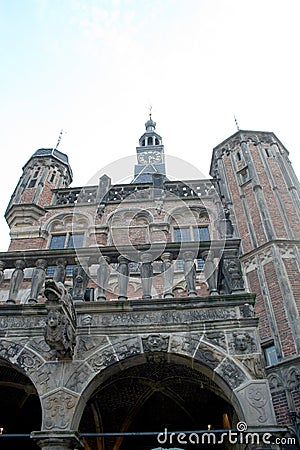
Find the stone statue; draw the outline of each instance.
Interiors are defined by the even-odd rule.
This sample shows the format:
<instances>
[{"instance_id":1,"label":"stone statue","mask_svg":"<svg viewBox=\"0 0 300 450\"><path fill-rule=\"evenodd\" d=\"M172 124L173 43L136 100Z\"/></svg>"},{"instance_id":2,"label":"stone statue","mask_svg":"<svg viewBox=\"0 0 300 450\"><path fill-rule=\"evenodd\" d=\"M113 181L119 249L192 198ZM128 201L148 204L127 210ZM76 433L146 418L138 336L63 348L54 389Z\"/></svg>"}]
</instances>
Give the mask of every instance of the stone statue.
<instances>
[{"instance_id":1,"label":"stone statue","mask_svg":"<svg viewBox=\"0 0 300 450\"><path fill-rule=\"evenodd\" d=\"M45 334L45 340L58 359L67 359L72 358L75 344L75 336L69 320L66 316L61 313L58 309L52 309L48 314L46 323Z\"/></svg>"}]
</instances>

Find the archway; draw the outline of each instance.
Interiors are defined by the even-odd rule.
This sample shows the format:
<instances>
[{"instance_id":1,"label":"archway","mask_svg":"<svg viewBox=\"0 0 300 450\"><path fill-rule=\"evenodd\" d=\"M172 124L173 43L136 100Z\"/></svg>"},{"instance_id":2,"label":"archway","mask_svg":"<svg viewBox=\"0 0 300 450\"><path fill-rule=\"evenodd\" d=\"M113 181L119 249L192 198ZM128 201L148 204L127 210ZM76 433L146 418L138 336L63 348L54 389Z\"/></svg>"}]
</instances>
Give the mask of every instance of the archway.
<instances>
[{"instance_id":1,"label":"archway","mask_svg":"<svg viewBox=\"0 0 300 450\"><path fill-rule=\"evenodd\" d=\"M81 433L125 433L157 432L152 435L147 435L91 437L85 438L85 448L89 450L148 450L160 447L168 448L181 447L174 437L173 442L167 441L164 447L157 437L159 432L170 431L178 431L220 429L229 428L237 419L235 411L218 385L202 372L179 362L166 361L156 353L155 359L127 368L112 375L103 382L94 392L87 404L83 413L79 429ZM222 445L210 445L211 449L224 449L229 447ZM188 449L195 448L195 445L187 443L183 448Z\"/></svg>"},{"instance_id":2,"label":"archway","mask_svg":"<svg viewBox=\"0 0 300 450\"><path fill-rule=\"evenodd\" d=\"M3 434L30 434L33 430L40 430L42 417L40 401L34 386L27 376L20 371L14 366L6 361L0 359L0 426ZM35 450L39 448L29 437L25 438L13 437L8 438L2 437L0 446L2 450L10 450L13 448L19 448L23 450Z\"/></svg>"}]
</instances>

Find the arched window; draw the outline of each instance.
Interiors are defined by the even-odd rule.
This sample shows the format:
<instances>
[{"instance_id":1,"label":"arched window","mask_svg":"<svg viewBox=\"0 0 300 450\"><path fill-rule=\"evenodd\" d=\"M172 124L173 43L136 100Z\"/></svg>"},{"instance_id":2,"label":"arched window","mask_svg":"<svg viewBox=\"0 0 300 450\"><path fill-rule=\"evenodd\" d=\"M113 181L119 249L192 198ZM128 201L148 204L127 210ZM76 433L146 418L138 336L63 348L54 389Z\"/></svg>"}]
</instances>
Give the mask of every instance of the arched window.
<instances>
[{"instance_id":1,"label":"arched window","mask_svg":"<svg viewBox=\"0 0 300 450\"><path fill-rule=\"evenodd\" d=\"M159 145L159 139L157 138L155 138L155 145Z\"/></svg>"},{"instance_id":2,"label":"arched window","mask_svg":"<svg viewBox=\"0 0 300 450\"><path fill-rule=\"evenodd\" d=\"M148 137L148 145L153 145L153 138L152 137Z\"/></svg>"}]
</instances>

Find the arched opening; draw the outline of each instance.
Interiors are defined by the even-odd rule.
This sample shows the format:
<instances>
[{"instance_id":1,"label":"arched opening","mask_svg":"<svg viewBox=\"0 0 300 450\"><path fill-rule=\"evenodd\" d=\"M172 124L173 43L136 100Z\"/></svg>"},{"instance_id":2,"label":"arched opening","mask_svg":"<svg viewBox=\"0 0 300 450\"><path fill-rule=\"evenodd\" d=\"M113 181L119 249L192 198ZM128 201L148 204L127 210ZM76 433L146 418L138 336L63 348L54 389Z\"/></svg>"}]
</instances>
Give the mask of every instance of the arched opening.
<instances>
[{"instance_id":1,"label":"arched opening","mask_svg":"<svg viewBox=\"0 0 300 450\"><path fill-rule=\"evenodd\" d=\"M3 435L8 434L29 434L33 431L40 430L42 418L41 407L38 395L34 386L27 376L22 373L12 365L5 361L0 359L0 426ZM24 450L36 450L40 448L28 437L21 438L17 437L2 437L0 446L2 450L10 450L14 448L18 448Z\"/></svg>"},{"instance_id":2,"label":"arched opening","mask_svg":"<svg viewBox=\"0 0 300 450\"><path fill-rule=\"evenodd\" d=\"M88 401L82 416L79 429L80 433L128 433L155 432L154 434L140 435L89 437L85 437L85 448L91 450L148 450L160 447L165 448L181 447L175 437L165 440L163 435L158 439L158 432L171 431L217 430L230 428L237 418L234 408L227 400L222 390L205 374L186 365L175 362L167 362L161 353L153 353L153 358L142 364L130 367L109 377L96 389ZM209 449L230 449L225 443L219 445L211 443ZM188 442L184 445L185 449L195 449L195 442Z\"/></svg>"},{"instance_id":3,"label":"arched opening","mask_svg":"<svg viewBox=\"0 0 300 450\"><path fill-rule=\"evenodd\" d=\"M148 146L152 146L153 144L153 138L152 137L148 137Z\"/></svg>"}]
</instances>

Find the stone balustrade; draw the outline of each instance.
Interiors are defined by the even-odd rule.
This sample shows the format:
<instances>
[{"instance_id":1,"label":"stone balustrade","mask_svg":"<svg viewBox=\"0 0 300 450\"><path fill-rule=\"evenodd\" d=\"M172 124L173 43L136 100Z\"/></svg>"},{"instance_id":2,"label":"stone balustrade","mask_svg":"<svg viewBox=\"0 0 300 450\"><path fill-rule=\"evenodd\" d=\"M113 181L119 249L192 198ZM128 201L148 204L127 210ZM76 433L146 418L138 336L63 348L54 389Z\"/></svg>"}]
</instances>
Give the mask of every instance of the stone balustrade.
<instances>
[{"instance_id":1,"label":"stone balustrade","mask_svg":"<svg viewBox=\"0 0 300 450\"><path fill-rule=\"evenodd\" d=\"M133 247L129 246L117 247L91 247L72 249L33 251L34 250L0 253L0 289L3 297L3 291L7 291L5 302L14 304L20 301L19 293L25 283L29 293L26 302L34 304L40 301L46 279L52 278L56 282L65 283L67 277L74 301L84 301L87 287L92 286L96 292L95 301L102 301L108 299L107 292L110 280L113 276L118 286L115 298L125 301L128 297L128 284L133 271L135 280L139 280L142 299L148 300L152 298L152 286L154 275L160 277L161 298L173 298L174 277L177 261L181 262L184 283L186 290L185 297L197 297L196 283L197 279L197 272L196 261L200 259L204 262L202 273L202 279L206 284L211 295L228 294L245 291L238 258L238 253L240 241L236 239L228 239L223 241L170 243L166 244L144 244ZM93 273L89 272L93 266Z\"/></svg>"},{"instance_id":2,"label":"stone balustrade","mask_svg":"<svg viewBox=\"0 0 300 450\"><path fill-rule=\"evenodd\" d=\"M199 198L215 196L217 192L217 180L192 180L190 181L168 181L163 183L160 189L159 189L151 183L118 185L108 186L104 189L100 189L96 186L90 186L86 187L57 189L53 191L54 193L53 205L58 206L70 205L86 203L89 204L102 203L119 203L125 199L140 200L151 199L155 198L157 190L162 190L164 198L173 196L184 199L189 198Z\"/></svg>"}]
</instances>

